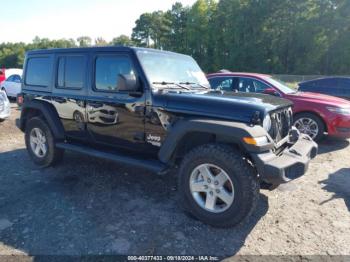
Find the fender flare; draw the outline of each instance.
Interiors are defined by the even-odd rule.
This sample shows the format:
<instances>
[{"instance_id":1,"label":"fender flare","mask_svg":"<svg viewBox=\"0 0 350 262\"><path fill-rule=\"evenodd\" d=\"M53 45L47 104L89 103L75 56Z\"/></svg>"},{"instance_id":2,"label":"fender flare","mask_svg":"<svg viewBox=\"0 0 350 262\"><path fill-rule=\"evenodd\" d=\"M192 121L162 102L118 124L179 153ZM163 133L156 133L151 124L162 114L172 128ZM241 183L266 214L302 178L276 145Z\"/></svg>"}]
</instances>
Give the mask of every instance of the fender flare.
<instances>
[{"instance_id":1,"label":"fender flare","mask_svg":"<svg viewBox=\"0 0 350 262\"><path fill-rule=\"evenodd\" d=\"M250 146L242 143L242 137L257 137L266 135L266 131L260 126L252 126L245 123L225 121L209 119L187 119L185 120L180 120L170 129L168 134L165 139L158 153L158 157L160 161L164 163L168 163L171 159L178 145L186 134L193 132L201 132L215 135L221 139L219 140L231 143L235 143L241 145L248 151L255 151L257 147Z\"/></svg>"},{"instance_id":2,"label":"fender flare","mask_svg":"<svg viewBox=\"0 0 350 262\"><path fill-rule=\"evenodd\" d=\"M36 100L32 100L31 102L24 104L22 108L21 115L19 123L19 128L23 131L25 131L25 129L27 118L27 113L30 109L34 109L40 111L42 115L48 124L53 134L56 139L63 140L65 137L64 133L65 134L63 126L61 122L58 114L54 107L49 102Z\"/></svg>"}]
</instances>

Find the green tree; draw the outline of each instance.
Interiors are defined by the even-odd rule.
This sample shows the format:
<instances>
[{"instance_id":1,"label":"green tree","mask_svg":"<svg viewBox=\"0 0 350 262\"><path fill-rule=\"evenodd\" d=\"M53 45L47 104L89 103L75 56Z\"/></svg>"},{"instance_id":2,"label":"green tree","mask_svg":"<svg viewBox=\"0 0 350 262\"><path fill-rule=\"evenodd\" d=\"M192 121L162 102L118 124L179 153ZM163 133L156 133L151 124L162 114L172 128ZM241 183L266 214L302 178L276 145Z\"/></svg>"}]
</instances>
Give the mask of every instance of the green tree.
<instances>
[{"instance_id":1,"label":"green tree","mask_svg":"<svg viewBox=\"0 0 350 262\"><path fill-rule=\"evenodd\" d=\"M133 41L140 46L153 47L158 49L162 49L167 46L167 43L169 38L171 27L171 22L167 14L162 11L154 11L156 12L142 14L138 20L136 21L136 25L133 30L132 37Z\"/></svg>"},{"instance_id":2,"label":"green tree","mask_svg":"<svg viewBox=\"0 0 350 262\"><path fill-rule=\"evenodd\" d=\"M211 38L212 34L209 30L209 24L212 23L216 8L216 2L212 0L197 0L194 4L190 10L188 14L186 34L187 39L188 43L188 53L195 57L198 62L207 70L210 66L210 62L212 59L212 52L213 48Z\"/></svg>"},{"instance_id":3,"label":"green tree","mask_svg":"<svg viewBox=\"0 0 350 262\"><path fill-rule=\"evenodd\" d=\"M104 39L101 37L99 37L95 39L95 46L107 46L108 44L108 42Z\"/></svg>"},{"instance_id":4,"label":"green tree","mask_svg":"<svg viewBox=\"0 0 350 262\"><path fill-rule=\"evenodd\" d=\"M92 39L90 37L86 36L82 36L78 38L77 37L77 42L78 42L80 47L87 47L92 45Z\"/></svg>"},{"instance_id":5,"label":"green tree","mask_svg":"<svg viewBox=\"0 0 350 262\"><path fill-rule=\"evenodd\" d=\"M135 23L137 25L133 28L132 37L132 41L136 43L138 46L145 47L150 47L151 45L151 31L152 15L148 13L142 14Z\"/></svg>"},{"instance_id":6,"label":"green tree","mask_svg":"<svg viewBox=\"0 0 350 262\"><path fill-rule=\"evenodd\" d=\"M134 45L169 50L192 55L206 72L214 71L224 68L236 71L253 71L265 73L300 74L322 74L326 75L335 74L350 75L350 0L344 0L198 0L190 7L185 7L180 3L175 3L170 10L142 14L135 23L131 37L123 35L116 37L108 44L129 46ZM70 39L51 40L46 38L35 37L32 43L0 43L0 67L21 67L23 63L25 52L34 49L81 47L93 45L91 38L83 36L76 40ZM94 43L98 45L105 45L109 43L99 37Z\"/></svg>"},{"instance_id":7,"label":"green tree","mask_svg":"<svg viewBox=\"0 0 350 262\"><path fill-rule=\"evenodd\" d=\"M167 11L166 15L169 22L168 26L169 26L166 44L165 49L171 50L176 52L180 52L182 53L187 52L188 47L186 29L187 29L186 24L187 26L188 13L190 9L188 7L184 7L181 3L178 2L173 5L171 10Z\"/></svg>"},{"instance_id":8,"label":"green tree","mask_svg":"<svg viewBox=\"0 0 350 262\"><path fill-rule=\"evenodd\" d=\"M116 46L133 46L134 44L132 40L131 40L129 36L125 35L121 35L119 36L115 38L114 37L110 44Z\"/></svg>"}]
</instances>

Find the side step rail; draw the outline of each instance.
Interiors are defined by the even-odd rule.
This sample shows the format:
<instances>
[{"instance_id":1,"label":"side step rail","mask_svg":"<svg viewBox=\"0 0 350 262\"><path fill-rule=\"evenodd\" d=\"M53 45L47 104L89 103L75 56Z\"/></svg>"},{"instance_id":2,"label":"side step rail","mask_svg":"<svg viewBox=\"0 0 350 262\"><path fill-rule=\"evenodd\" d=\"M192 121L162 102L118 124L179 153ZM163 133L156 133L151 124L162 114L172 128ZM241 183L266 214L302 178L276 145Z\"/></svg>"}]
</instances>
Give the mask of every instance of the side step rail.
<instances>
[{"instance_id":1,"label":"side step rail","mask_svg":"<svg viewBox=\"0 0 350 262\"><path fill-rule=\"evenodd\" d=\"M76 152L88 155L99 158L106 159L119 163L132 166L132 167L137 166L137 167L146 169L161 175L165 174L168 170L168 166L161 162L156 160L148 160L126 156L116 153L111 153L100 151L96 149L91 148L84 146L77 145L65 143L56 143L56 147L58 148Z\"/></svg>"}]
</instances>

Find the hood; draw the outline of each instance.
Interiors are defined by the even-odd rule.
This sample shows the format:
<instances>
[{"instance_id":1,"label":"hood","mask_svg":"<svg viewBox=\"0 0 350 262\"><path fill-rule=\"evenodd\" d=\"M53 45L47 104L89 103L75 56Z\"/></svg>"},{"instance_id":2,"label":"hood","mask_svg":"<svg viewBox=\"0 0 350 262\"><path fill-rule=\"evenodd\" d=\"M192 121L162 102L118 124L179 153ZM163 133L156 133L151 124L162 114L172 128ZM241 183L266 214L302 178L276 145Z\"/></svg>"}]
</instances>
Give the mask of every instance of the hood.
<instances>
[{"instance_id":1,"label":"hood","mask_svg":"<svg viewBox=\"0 0 350 262\"><path fill-rule=\"evenodd\" d=\"M226 92L211 90L212 91L192 92L162 91L153 94L154 106L162 107L167 111L195 115L233 120L243 122L250 123L253 117L258 111L262 120L266 113L277 109L287 107L292 105L291 101L269 95L244 93Z\"/></svg>"},{"instance_id":2,"label":"hood","mask_svg":"<svg viewBox=\"0 0 350 262\"><path fill-rule=\"evenodd\" d=\"M325 105L329 105L339 107L350 107L350 102L347 100L340 98L332 96L317 93L307 92L296 92L298 93L288 94L286 98L291 98L289 99L295 100L311 102L320 103Z\"/></svg>"}]
</instances>

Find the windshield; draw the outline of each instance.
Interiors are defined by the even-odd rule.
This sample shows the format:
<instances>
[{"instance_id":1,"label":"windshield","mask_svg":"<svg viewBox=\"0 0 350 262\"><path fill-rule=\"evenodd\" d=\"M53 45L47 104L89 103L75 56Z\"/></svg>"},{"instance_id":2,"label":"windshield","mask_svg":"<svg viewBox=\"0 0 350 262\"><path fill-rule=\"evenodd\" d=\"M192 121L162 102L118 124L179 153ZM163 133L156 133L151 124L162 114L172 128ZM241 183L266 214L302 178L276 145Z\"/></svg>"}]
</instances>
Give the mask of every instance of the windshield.
<instances>
[{"instance_id":1,"label":"windshield","mask_svg":"<svg viewBox=\"0 0 350 262\"><path fill-rule=\"evenodd\" d=\"M282 92L286 94L290 94L295 93L298 91L291 89L293 88L288 87L287 84L282 81L277 79L273 77L268 77L267 81L271 83L271 84L277 88Z\"/></svg>"},{"instance_id":2,"label":"windshield","mask_svg":"<svg viewBox=\"0 0 350 262\"><path fill-rule=\"evenodd\" d=\"M148 79L152 83L171 83L180 84L178 83L193 85L191 84L196 84L200 86L210 87L209 83L204 74L196 62L192 57L184 55L172 53L164 52L149 51L141 50L142 51L137 51L137 55Z\"/></svg>"}]
</instances>

